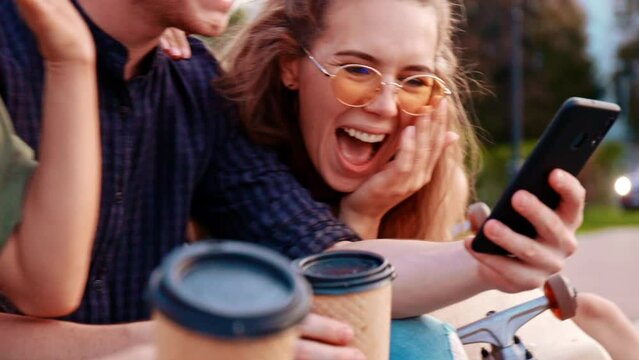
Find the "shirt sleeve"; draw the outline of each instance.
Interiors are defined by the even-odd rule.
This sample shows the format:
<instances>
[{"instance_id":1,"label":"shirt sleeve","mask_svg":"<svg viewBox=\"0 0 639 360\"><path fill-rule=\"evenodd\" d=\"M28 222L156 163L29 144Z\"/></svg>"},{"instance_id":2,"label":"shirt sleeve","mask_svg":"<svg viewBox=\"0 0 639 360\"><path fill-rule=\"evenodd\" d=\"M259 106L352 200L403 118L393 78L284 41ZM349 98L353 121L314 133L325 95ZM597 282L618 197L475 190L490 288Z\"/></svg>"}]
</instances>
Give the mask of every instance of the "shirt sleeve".
<instances>
[{"instance_id":1,"label":"shirt sleeve","mask_svg":"<svg viewBox=\"0 0 639 360\"><path fill-rule=\"evenodd\" d=\"M269 247L292 258L304 256L322 251L340 241L355 241L360 239L355 232L335 218L327 205L313 200L309 192L298 183L288 168L280 162L274 152L254 144L235 126L231 126L225 139L219 137L212 163L206 174L195 199L195 213L198 220L207 226L213 237L252 241Z\"/></svg>"},{"instance_id":2,"label":"shirt sleeve","mask_svg":"<svg viewBox=\"0 0 639 360\"><path fill-rule=\"evenodd\" d=\"M33 150L16 135L13 128L12 123L1 99L0 100L0 248L4 245L15 226L19 223L22 213L22 204L27 184L36 166L34 158Z\"/></svg>"}]
</instances>

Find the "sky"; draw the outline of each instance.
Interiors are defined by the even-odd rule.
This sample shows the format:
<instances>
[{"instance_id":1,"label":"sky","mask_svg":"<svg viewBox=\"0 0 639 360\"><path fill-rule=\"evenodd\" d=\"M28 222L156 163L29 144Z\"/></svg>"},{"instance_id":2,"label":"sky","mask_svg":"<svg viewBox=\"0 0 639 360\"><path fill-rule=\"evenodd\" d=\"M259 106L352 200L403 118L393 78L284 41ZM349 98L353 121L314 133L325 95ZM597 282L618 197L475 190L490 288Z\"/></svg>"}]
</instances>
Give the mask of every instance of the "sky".
<instances>
[{"instance_id":1,"label":"sky","mask_svg":"<svg viewBox=\"0 0 639 360\"><path fill-rule=\"evenodd\" d=\"M595 61L597 67L599 79L604 86L609 85L610 77L614 72L616 50L621 37L620 31L615 24L614 6L614 2L609 0L579 0L586 10L588 20L587 31L589 38L589 52Z\"/></svg>"},{"instance_id":2,"label":"sky","mask_svg":"<svg viewBox=\"0 0 639 360\"><path fill-rule=\"evenodd\" d=\"M615 71L615 61L617 48L623 37L623 30L616 23L615 14L614 1L610 0L578 0L584 7L588 18L587 31L589 39L589 52L595 63L599 80L606 90L603 100L618 102L614 92L614 87L612 81L612 76ZM606 137L607 140L623 140L627 138L627 122L626 115L623 110L626 104L620 104L622 107L622 113L610 132Z\"/></svg>"}]
</instances>

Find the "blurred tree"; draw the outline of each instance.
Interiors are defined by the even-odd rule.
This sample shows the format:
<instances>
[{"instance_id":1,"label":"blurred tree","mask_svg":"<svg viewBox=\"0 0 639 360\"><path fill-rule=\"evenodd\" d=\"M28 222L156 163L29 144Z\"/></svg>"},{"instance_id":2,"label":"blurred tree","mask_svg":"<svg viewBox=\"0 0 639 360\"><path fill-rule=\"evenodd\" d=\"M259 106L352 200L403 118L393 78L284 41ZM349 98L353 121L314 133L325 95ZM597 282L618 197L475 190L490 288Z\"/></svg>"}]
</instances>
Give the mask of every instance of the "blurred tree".
<instances>
[{"instance_id":1,"label":"blurred tree","mask_svg":"<svg viewBox=\"0 0 639 360\"><path fill-rule=\"evenodd\" d=\"M627 124L630 129L629 139L637 141L639 137L639 29L639 0L617 0L616 7L619 30L626 36L618 49L617 56L618 62L617 71L615 75L615 80L617 95L627 117Z\"/></svg>"},{"instance_id":2,"label":"blurred tree","mask_svg":"<svg viewBox=\"0 0 639 360\"><path fill-rule=\"evenodd\" d=\"M524 2L524 32L523 36L524 68L524 137L537 138L546 126L561 103L570 96L597 97L601 94L601 87L596 83L593 64L586 51L587 41L585 30L585 13L576 0L529 0ZM489 94L476 92L473 96L475 112L481 126L487 130L492 140L499 142L509 140L511 118L510 103L510 57L512 44L510 38L511 0L464 0L466 8L466 23L461 25L464 30L457 35L463 66L481 74L479 79Z\"/></svg>"},{"instance_id":3,"label":"blurred tree","mask_svg":"<svg viewBox=\"0 0 639 360\"><path fill-rule=\"evenodd\" d=\"M239 6L230 16L227 28L222 34L214 37L201 37L203 39L217 56L223 53L224 49L234 40L249 20L245 9Z\"/></svg>"}]
</instances>

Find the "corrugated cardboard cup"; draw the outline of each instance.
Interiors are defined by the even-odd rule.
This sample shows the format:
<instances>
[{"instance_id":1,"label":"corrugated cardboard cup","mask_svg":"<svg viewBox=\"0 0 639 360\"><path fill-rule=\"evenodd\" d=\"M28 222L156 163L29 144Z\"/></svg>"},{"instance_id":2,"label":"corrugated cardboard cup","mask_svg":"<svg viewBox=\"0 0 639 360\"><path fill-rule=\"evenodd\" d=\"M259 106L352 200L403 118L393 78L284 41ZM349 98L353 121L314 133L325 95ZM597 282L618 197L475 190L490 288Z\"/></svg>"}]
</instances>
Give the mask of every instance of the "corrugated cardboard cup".
<instances>
[{"instance_id":1,"label":"corrugated cardboard cup","mask_svg":"<svg viewBox=\"0 0 639 360\"><path fill-rule=\"evenodd\" d=\"M149 294L154 307L153 317L156 321L155 342L159 359L225 359L238 360L259 359L268 360L293 359L295 342L298 337L297 326L310 310L311 292L307 282L291 268L288 260L273 251L251 244L229 241L205 241L178 249L168 255L159 268L154 271L150 281Z\"/></svg>"},{"instance_id":2,"label":"corrugated cardboard cup","mask_svg":"<svg viewBox=\"0 0 639 360\"><path fill-rule=\"evenodd\" d=\"M339 320L349 324L353 327L355 334L354 345L364 353L368 360L377 360L388 359L390 348L391 294L391 282L395 275L394 269L383 257L369 252L345 250L347 251L333 251L307 257L296 261L299 270L311 284L314 295L312 312Z\"/></svg>"}]
</instances>

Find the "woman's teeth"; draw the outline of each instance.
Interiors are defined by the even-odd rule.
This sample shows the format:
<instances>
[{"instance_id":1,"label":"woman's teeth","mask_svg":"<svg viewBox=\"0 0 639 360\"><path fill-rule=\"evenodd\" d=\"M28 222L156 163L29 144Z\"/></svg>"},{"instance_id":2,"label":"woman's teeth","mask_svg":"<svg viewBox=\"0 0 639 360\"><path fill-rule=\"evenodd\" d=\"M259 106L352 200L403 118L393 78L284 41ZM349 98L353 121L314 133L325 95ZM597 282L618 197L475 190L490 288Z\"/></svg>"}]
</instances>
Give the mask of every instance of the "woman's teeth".
<instances>
[{"instance_id":1,"label":"woman's teeth","mask_svg":"<svg viewBox=\"0 0 639 360\"><path fill-rule=\"evenodd\" d=\"M363 142L370 143L377 143L381 142L385 139L386 135L384 134L372 134L350 128L344 128L344 131L350 136L354 138Z\"/></svg>"}]
</instances>

